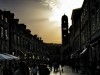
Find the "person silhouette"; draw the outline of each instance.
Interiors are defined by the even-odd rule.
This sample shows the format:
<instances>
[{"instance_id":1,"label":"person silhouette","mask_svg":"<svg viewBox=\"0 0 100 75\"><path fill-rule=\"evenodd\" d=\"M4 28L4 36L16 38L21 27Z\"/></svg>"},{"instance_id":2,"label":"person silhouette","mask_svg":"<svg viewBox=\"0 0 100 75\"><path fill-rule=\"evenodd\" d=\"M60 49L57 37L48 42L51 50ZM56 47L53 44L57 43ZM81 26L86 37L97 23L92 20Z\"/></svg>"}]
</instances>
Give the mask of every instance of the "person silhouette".
<instances>
[{"instance_id":1,"label":"person silhouette","mask_svg":"<svg viewBox=\"0 0 100 75\"><path fill-rule=\"evenodd\" d=\"M20 62L19 65L19 69L15 71L13 75L29 75L26 70L25 68L26 68L25 62Z\"/></svg>"}]
</instances>

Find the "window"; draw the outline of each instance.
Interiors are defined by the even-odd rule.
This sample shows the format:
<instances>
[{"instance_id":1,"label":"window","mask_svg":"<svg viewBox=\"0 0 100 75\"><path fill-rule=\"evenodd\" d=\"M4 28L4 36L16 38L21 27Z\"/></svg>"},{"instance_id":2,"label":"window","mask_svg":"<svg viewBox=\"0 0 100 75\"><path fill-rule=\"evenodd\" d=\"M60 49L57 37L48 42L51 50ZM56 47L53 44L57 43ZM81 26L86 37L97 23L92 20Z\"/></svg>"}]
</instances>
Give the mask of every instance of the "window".
<instances>
[{"instance_id":1,"label":"window","mask_svg":"<svg viewBox=\"0 0 100 75\"><path fill-rule=\"evenodd\" d=\"M92 35L95 31L95 15L94 14L90 15L92 16L91 19L91 29Z\"/></svg>"},{"instance_id":2,"label":"window","mask_svg":"<svg viewBox=\"0 0 100 75\"><path fill-rule=\"evenodd\" d=\"M20 42L19 37L18 35L18 46Z\"/></svg>"},{"instance_id":3,"label":"window","mask_svg":"<svg viewBox=\"0 0 100 75\"><path fill-rule=\"evenodd\" d=\"M88 8L87 3L85 6L86 10L85 8L85 13L87 13L87 9L88 11L87 6Z\"/></svg>"},{"instance_id":4,"label":"window","mask_svg":"<svg viewBox=\"0 0 100 75\"><path fill-rule=\"evenodd\" d=\"M97 22L99 22L99 9L97 12Z\"/></svg>"},{"instance_id":5,"label":"window","mask_svg":"<svg viewBox=\"0 0 100 75\"><path fill-rule=\"evenodd\" d=\"M63 36L66 37L66 35Z\"/></svg>"},{"instance_id":6,"label":"window","mask_svg":"<svg viewBox=\"0 0 100 75\"><path fill-rule=\"evenodd\" d=\"M1 52L3 52L3 46L5 45L1 44Z\"/></svg>"},{"instance_id":7,"label":"window","mask_svg":"<svg viewBox=\"0 0 100 75\"><path fill-rule=\"evenodd\" d=\"M16 34L14 34L14 42L16 42Z\"/></svg>"},{"instance_id":8,"label":"window","mask_svg":"<svg viewBox=\"0 0 100 75\"><path fill-rule=\"evenodd\" d=\"M84 9L83 12L84 10L83 14L85 17L85 9L86 11L85 7Z\"/></svg>"},{"instance_id":9,"label":"window","mask_svg":"<svg viewBox=\"0 0 100 75\"><path fill-rule=\"evenodd\" d=\"M63 30L67 30L67 28L63 28Z\"/></svg>"},{"instance_id":10,"label":"window","mask_svg":"<svg viewBox=\"0 0 100 75\"><path fill-rule=\"evenodd\" d=\"M82 12L81 19L81 23L83 19L83 14Z\"/></svg>"},{"instance_id":11,"label":"window","mask_svg":"<svg viewBox=\"0 0 100 75\"><path fill-rule=\"evenodd\" d=\"M93 22L93 34L95 31L95 24Z\"/></svg>"},{"instance_id":12,"label":"window","mask_svg":"<svg viewBox=\"0 0 100 75\"><path fill-rule=\"evenodd\" d=\"M97 29L100 29L100 9L98 9L97 12L97 20L96 18L97 24Z\"/></svg>"},{"instance_id":13,"label":"window","mask_svg":"<svg viewBox=\"0 0 100 75\"><path fill-rule=\"evenodd\" d=\"M7 18L5 18L5 22L7 22Z\"/></svg>"},{"instance_id":14,"label":"window","mask_svg":"<svg viewBox=\"0 0 100 75\"><path fill-rule=\"evenodd\" d=\"M22 38L20 38L20 44L22 47Z\"/></svg>"},{"instance_id":15,"label":"window","mask_svg":"<svg viewBox=\"0 0 100 75\"><path fill-rule=\"evenodd\" d=\"M9 31L5 30L5 35L6 41L8 38L8 32Z\"/></svg>"},{"instance_id":16,"label":"window","mask_svg":"<svg viewBox=\"0 0 100 75\"><path fill-rule=\"evenodd\" d=\"M3 20L3 15L1 15L1 19Z\"/></svg>"},{"instance_id":17,"label":"window","mask_svg":"<svg viewBox=\"0 0 100 75\"><path fill-rule=\"evenodd\" d=\"M1 38L3 38L3 27L1 27Z\"/></svg>"},{"instance_id":18,"label":"window","mask_svg":"<svg viewBox=\"0 0 100 75\"><path fill-rule=\"evenodd\" d=\"M84 31L82 31L81 36L81 40L82 42L81 43L83 44L85 40L84 33Z\"/></svg>"},{"instance_id":19,"label":"window","mask_svg":"<svg viewBox=\"0 0 100 75\"><path fill-rule=\"evenodd\" d=\"M66 21L63 22L66 23Z\"/></svg>"}]
</instances>

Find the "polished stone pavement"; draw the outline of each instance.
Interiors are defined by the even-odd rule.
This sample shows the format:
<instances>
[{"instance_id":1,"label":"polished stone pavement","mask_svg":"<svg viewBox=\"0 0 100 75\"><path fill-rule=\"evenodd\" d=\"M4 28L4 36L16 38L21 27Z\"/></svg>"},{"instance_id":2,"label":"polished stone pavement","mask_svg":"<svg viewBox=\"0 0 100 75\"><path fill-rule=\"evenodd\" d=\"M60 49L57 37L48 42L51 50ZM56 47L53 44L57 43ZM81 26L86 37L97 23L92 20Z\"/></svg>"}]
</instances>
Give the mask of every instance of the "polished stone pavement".
<instances>
[{"instance_id":1,"label":"polished stone pavement","mask_svg":"<svg viewBox=\"0 0 100 75\"><path fill-rule=\"evenodd\" d=\"M63 68L63 72L62 72L60 67L60 71L56 72L52 71L51 70L50 75L82 75L82 74L74 72L72 72L72 70L69 66L64 66Z\"/></svg>"}]
</instances>

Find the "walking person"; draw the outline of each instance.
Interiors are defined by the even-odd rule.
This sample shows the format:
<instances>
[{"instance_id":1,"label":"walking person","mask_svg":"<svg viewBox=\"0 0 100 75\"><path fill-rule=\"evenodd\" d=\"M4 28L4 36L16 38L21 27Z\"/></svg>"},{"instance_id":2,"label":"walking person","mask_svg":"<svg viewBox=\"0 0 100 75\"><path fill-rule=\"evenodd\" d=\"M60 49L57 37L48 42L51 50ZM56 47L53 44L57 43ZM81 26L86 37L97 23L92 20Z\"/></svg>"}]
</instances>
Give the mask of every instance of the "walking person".
<instances>
[{"instance_id":1,"label":"walking person","mask_svg":"<svg viewBox=\"0 0 100 75\"><path fill-rule=\"evenodd\" d=\"M39 75L49 75L50 73L50 72L46 65L40 65L39 70Z\"/></svg>"},{"instance_id":2,"label":"walking person","mask_svg":"<svg viewBox=\"0 0 100 75\"><path fill-rule=\"evenodd\" d=\"M8 74L8 70L7 67L4 67L3 70L3 75L7 75Z\"/></svg>"},{"instance_id":3,"label":"walking person","mask_svg":"<svg viewBox=\"0 0 100 75\"><path fill-rule=\"evenodd\" d=\"M50 61L49 64L50 71L52 71L52 63Z\"/></svg>"},{"instance_id":4,"label":"walking person","mask_svg":"<svg viewBox=\"0 0 100 75\"><path fill-rule=\"evenodd\" d=\"M37 68L36 64L33 64L31 68L32 69L32 73L33 75L37 75Z\"/></svg>"},{"instance_id":5,"label":"walking person","mask_svg":"<svg viewBox=\"0 0 100 75\"><path fill-rule=\"evenodd\" d=\"M75 65L76 70L77 74L79 71L79 63L77 61Z\"/></svg>"},{"instance_id":6,"label":"walking person","mask_svg":"<svg viewBox=\"0 0 100 75\"><path fill-rule=\"evenodd\" d=\"M0 75L3 75L3 68L0 63Z\"/></svg>"},{"instance_id":7,"label":"walking person","mask_svg":"<svg viewBox=\"0 0 100 75\"><path fill-rule=\"evenodd\" d=\"M9 75L13 75L14 70L13 70L12 66L11 68L10 66L8 70L9 72L8 71Z\"/></svg>"},{"instance_id":8,"label":"walking person","mask_svg":"<svg viewBox=\"0 0 100 75\"><path fill-rule=\"evenodd\" d=\"M100 75L100 62L98 60L96 67L96 74L94 75Z\"/></svg>"},{"instance_id":9,"label":"walking person","mask_svg":"<svg viewBox=\"0 0 100 75\"><path fill-rule=\"evenodd\" d=\"M13 75L30 75L28 74L27 73L27 72L25 68L26 68L25 62L20 62L19 65L19 69L15 71Z\"/></svg>"},{"instance_id":10,"label":"walking person","mask_svg":"<svg viewBox=\"0 0 100 75\"><path fill-rule=\"evenodd\" d=\"M64 65L62 61L61 65L61 69L63 73L63 69Z\"/></svg>"}]
</instances>

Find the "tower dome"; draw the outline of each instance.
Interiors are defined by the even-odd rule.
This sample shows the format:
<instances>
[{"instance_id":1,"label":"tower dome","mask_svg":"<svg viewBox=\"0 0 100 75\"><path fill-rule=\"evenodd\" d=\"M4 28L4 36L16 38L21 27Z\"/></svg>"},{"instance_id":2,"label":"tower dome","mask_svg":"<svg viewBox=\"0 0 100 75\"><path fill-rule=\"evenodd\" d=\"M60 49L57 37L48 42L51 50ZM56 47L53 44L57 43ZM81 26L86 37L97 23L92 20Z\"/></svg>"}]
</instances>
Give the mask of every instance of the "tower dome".
<instances>
[{"instance_id":1,"label":"tower dome","mask_svg":"<svg viewBox=\"0 0 100 75\"><path fill-rule=\"evenodd\" d=\"M68 17L64 14L62 17L62 21L64 19L68 20Z\"/></svg>"},{"instance_id":2,"label":"tower dome","mask_svg":"<svg viewBox=\"0 0 100 75\"><path fill-rule=\"evenodd\" d=\"M66 22L67 25L68 21L68 17L64 14L62 17L62 24Z\"/></svg>"}]
</instances>

